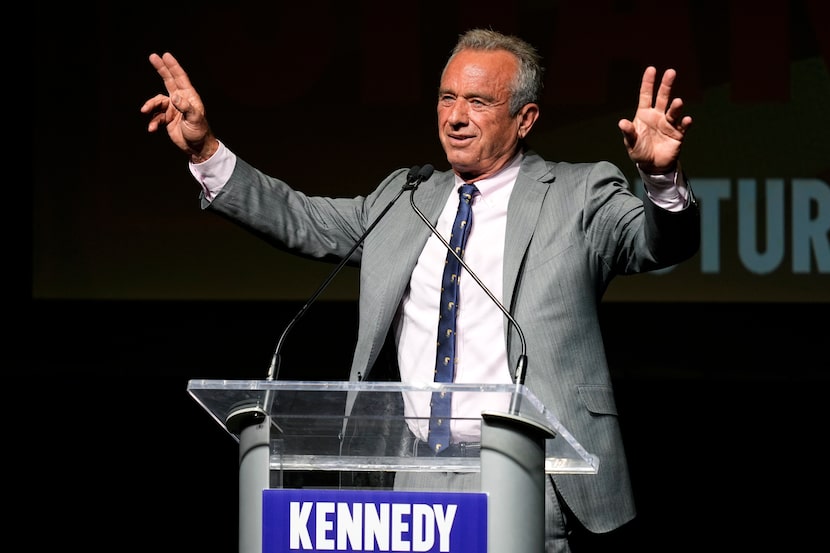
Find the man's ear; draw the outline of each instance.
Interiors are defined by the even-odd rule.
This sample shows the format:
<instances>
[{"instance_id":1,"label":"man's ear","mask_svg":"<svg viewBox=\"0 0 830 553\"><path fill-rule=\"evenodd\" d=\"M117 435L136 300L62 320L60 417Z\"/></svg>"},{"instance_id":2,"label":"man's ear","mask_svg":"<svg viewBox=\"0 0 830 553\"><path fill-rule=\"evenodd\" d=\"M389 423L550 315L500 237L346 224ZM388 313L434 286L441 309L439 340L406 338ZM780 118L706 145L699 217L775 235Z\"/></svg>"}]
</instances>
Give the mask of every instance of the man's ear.
<instances>
[{"instance_id":1,"label":"man's ear","mask_svg":"<svg viewBox=\"0 0 830 553\"><path fill-rule=\"evenodd\" d=\"M519 139L524 139L529 133L538 118L540 114L539 106L534 103L529 103L521 108L520 112L516 115L518 126L517 131Z\"/></svg>"}]
</instances>

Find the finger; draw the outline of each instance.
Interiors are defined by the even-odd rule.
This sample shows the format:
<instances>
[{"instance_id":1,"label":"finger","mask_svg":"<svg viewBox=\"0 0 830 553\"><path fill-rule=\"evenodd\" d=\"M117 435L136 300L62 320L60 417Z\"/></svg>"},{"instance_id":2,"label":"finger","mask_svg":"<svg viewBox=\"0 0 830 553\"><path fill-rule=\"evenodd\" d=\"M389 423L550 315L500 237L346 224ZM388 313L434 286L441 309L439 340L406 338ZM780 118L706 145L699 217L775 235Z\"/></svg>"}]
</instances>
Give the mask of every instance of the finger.
<instances>
[{"instance_id":1,"label":"finger","mask_svg":"<svg viewBox=\"0 0 830 553\"><path fill-rule=\"evenodd\" d=\"M648 109L652 107L654 99L654 85L656 73L656 67L650 66L645 69L642 79L639 95L638 109Z\"/></svg>"},{"instance_id":2,"label":"finger","mask_svg":"<svg viewBox=\"0 0 830 553\"><path fill-rule=\"evenodd\" d=\"M622 132L623 138L624 143L627 148L631 148L636 141L637 136L636 133L636 129L632 122L626 119L621 119L618 123L618 129Z\"/></svg>"},{"instance_id":3,"label":"finger","mask_svg":"<svg viewBox=\"0 0 830 553\"><path fill-rule=\"evenodd\" d=\"M151 113L155 111L166 111L168 98L167 95L159 94L154 97L148 100L141 106L140 111L143 113Z\"/></svg>"},{"instance_id":4,"label":"finger","mask_svg":"<svg viewBox=\"0 0 830 553\"><path fill-rule=\"evenodd\" d=\"M692 124L693 120L691 116L684 116L681 120L677 127L680 132L684 134L688 131Z\"/></svg>"},{"instance_id":5,"label":"finger","mask_svg":"<svg viewBox=\"0 0 830 553\"><path fill-rule=\"evenodd\" d=\"M163 54L162 59L164 65L169 75L177 89L192 89L193 87L187 74L176 59L171 53L168 52Z\"/></svg>"},{"instance_id":6,"label":"finger","mask_svg":"<svg viewBox=\"0 0 830 553\"><path fill-rule=\"evenodd\" d=\"M166 117L164 113L160 113L153 116L150 120L147 128L149 132L155 132L161 127L167 124Z\"/></svg>"},{"instance_id":7,"label":"finger","mask_svg":"<svg viewBox=\"0 0 830 553\"><path fill-rule=\"evenodd\" d=\"M676 77L676 71L673 69L667 69L664 73L654 101L654 108L662 112L665 112L670 104L671 93L673 84Z\"/></svg>"},{"instance_id":8,"label":"finger","mask_svg":"<svg viewBox=\"0 0 830 553\"><path fill-rule=\"evenodd\" d=\"M168 95L172 95L178 88L175 80L166 61L162 57L154 53L149 56L149 60L163 81L164 86L168 93Z\"/></svg>"},{"instance_id":9,"label":"finger","mask_svg":"<svg viewBox=\"0 0 830 553\"><path fill-rule=\"evenodd\" d=\"M691 117L682 115L682 110L684 106L682 99L678 98L674 98L671 102L666 112L666 120L671 126L683 131L691 121Z\"/></svg>"},{"instance_id":10,"label":"finger","mask_svg":"<svg viewBox=\"0 0 830 553\"><path fill-rule=\"evenodd\" d=\"M163 65L163 63L160 56L156 53L151 53L149 56L149 61L158 72L159 68Z\"/></svg>"}]
</instances>

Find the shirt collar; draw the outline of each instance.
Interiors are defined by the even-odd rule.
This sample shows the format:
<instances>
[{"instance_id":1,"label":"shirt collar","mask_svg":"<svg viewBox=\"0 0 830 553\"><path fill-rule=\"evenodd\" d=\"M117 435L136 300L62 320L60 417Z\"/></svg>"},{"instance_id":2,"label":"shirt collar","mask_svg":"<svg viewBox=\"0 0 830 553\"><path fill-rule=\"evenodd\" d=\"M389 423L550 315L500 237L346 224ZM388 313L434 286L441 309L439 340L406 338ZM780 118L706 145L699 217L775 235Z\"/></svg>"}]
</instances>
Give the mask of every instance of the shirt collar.
<instances>
[{"instance_id":1,"label":"shirt collar","mask_svg":"<svg viewBox=\"0 0 830 553\"><path fill-rule=\"evenodd\" d=\"M512 187L516 180L520 169L524 154L520 150L508 164L497 173L491 176L474 183L478 189L482 200L493 198L505 193L509 196ZM457 175L455 175L455 181L456 189L466 182Z\"/></svg>"}]
</instances>

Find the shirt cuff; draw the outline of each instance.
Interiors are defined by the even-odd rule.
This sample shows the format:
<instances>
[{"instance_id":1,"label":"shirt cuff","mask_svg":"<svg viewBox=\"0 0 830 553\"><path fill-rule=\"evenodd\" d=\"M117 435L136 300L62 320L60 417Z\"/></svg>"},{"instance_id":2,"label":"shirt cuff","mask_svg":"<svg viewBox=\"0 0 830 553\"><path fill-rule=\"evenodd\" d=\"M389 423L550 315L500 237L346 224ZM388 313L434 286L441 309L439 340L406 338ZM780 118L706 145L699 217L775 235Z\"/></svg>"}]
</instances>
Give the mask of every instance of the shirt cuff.
<instances>
[{"instance_id":1,"label":"shirt cuff","mask_svg":"<svg viewBox=\"0 0 830 553\"><path fill-rule=\"evenodd\" d=\"M189 168L191 173L201 186L206 200L211 201L218 195L230 178L235 167L236 159L236 155L223 145L220 140L218 150L208 159L200 163L193 163L189 162Z\"/></svg>"},{"instance_id":2,"label":"shirt cuff","mask_svg":"<svg viewBox=\"0 0 830 553\"><path fill-rule=\"evenodd\" d=\"M688 185L678 163L677 169L673 172L662 174L651 175L644 173L638 166L638 170L643 181L646 193L650 200L660 207L669 211L680 211L686 208L689 204L689 196Z\"/></svg>"}]
</instances>

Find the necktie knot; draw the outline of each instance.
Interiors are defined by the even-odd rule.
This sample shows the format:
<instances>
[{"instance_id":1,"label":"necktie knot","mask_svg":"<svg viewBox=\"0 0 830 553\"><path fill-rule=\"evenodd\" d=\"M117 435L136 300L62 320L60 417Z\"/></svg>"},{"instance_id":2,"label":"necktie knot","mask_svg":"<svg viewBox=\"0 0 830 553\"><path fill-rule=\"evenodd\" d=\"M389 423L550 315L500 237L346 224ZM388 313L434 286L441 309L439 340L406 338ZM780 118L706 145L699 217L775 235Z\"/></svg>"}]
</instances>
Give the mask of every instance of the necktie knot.
<instances>
[{"instance_id":1,"label":"necktie knot","mask_svg":"<svg viewBox=\"0 0 830 553\"><path fill-rule=\"evenodd\" d=\"M474 196L479 192L477 187L473 184L468 184L466 183L459 187L460 200L465 203L469 205L471 204L473 196Z\"/></svg>"}]
</instances>

